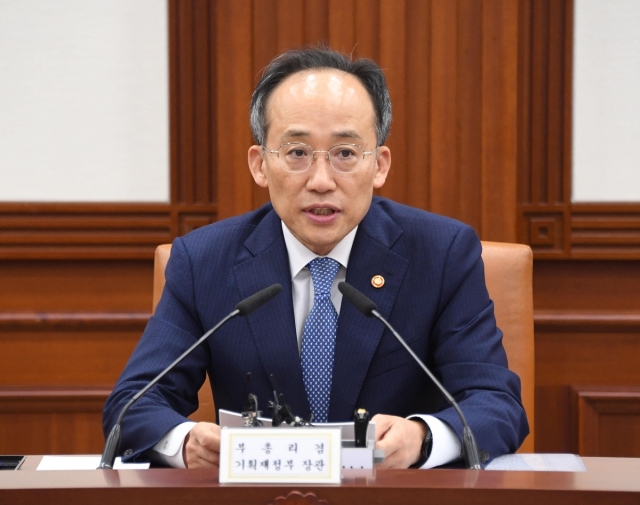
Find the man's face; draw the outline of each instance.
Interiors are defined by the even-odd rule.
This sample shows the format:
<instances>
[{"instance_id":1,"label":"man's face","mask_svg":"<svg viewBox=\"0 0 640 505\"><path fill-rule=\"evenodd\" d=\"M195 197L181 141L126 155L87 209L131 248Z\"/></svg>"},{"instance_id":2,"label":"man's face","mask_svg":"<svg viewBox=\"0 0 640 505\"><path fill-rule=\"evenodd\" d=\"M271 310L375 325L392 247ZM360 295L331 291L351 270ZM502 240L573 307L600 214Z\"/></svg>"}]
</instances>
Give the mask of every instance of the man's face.
<instances>
[{"instance_id":1,"label":"man's face","mask_svg":"<svg viewBox=\"0 0 640 505\"><path fill-rule=\"evenodd\" d=\"M252 146L249 150L249 165L255 182L262 187L268 187L274 209L296 238L316 254L325 255L361 221L369 209L374 189L384 184L391 162L389 149L382 145L377 152L366 156L357 172L345 174L337 173L326 160L325 153L318 153L312 165L303 173L291 173L282 169L283 160L273 153L263 152L261 146ZM376 148L375 115L371 98L358 79L349 74L333 70L322 69L294 73L273 90L267 104L268 131L265 144L268 149L277 150L283 143L298 142L307 144L315 150L327 150L336 144L346 143L357 144L369 152Z\"/></svg>"}]
</instances>

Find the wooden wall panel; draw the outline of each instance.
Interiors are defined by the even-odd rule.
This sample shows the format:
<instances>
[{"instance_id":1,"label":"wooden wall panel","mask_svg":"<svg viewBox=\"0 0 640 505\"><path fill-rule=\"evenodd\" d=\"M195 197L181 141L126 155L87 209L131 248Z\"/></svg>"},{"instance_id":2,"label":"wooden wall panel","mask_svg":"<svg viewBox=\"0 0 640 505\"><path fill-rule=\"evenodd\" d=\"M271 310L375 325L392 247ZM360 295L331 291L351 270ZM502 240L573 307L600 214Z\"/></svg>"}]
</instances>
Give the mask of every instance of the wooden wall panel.
<instances>
[{"instance_id":1,"label":"wooden wall panel","mask_svg":"<svg viewBox=\"0 0 640 505\"><path fill-rule=\"evenodd\" d=\"M380 41L379 54L375 55L366 55L377 61L384 70L392 102L394 119L391 126L391 132L386 144L390 148L392 156L391 171L384 186L378 193L382 195L398 201L405 201L408 184L406 166L417 161L419 167L425 167L425 160L418 161L412 159L407 150L408 146L406 136L406 132L409 127L406 120L407 108L406 93L411 77L407 70L413 66L407 59L406 34L407 4L403 1L389 1L381 0L379 8L380 19L378 23ZM422 115L425 111L416 111L418 115ZM424 65L422 61L418 64Z\"/></svg>"},{"instance_id":2,"label":"wooden wall panel","mask_svg":"<svg viewBox=\"0 0 640 505\"><path fill-rule=\"evenodd\" d=\"M0 453L98 453L103 441L100 424L102 404L130 356L150 315L153 267L150 261L140 260L5 260L0 262L0 405Z\"/></svg>"},{"instance_id":3,"label":"wooden wall panel","mask_svg":"<svg viewBox=\"0 0 640 505\"><path fill-rule=\"evenodd\" d=\"M571 209L570 236L572 248L572 257L578 259L590 258L597 259L619 259L640 258L640 205L624 204L573 204Z\"/></svg>"},{"instance_id":4,"label":"wooden wall panel","mask_svg":"<svg viewBox=\"0 0 640 505\"><path fill-rule=\"evenodd\" d=\"M329 2L326 0L304 0L304 6L303 19L304 27L303 32L304 44L314 45L328 41L328 22ZM357 5L360 6L363 2L360 0ZM253 5L257 7L257 2Z\"/></svg>"},{"instance_id":5,"label":"wooden wall panel","mask_svg":"<svg viewBox=\"0 0 640 505\"><path fill-rule=\"evenodd\" d=\"M457 11L457 2L437 2L432 5L431 14L431 49L430 70L431 80L429 88L430 94L430 162L428 166L430 173L430 203L434 212L450 215L454 215L458 204L461 200L459 183L460 178L458 158L456 105L458 101L458 81L456 77L457 25L456 21Z\"/></svg>"},{"instance_id":6,"label":"wooden wall panel","mask_svg":"<svg viewBox=\"0 0 640 505\"><path fill-rule=\"evenodd\" d=\"M619 456L623 454L614 435L616 431L633 431L640 420L631 412L621 415L614 409L598 411L598 402L587 403L578 408L575 391L613 391L624 400L626 394L640 390L640 370L637 365L640 349L640 261L586 261L564 260L560 261L538 260L534 266L534 291L536 346L536 429L545 435L536 437L536 450L543 452L578 452L585 455ZM640 457L640 448L630 443L623 455ZM602 429L596 427L602 413Z\"/></svg>"},{"instance_id":7,"label":"wooden wall panel","mask_svg":"<svg viewBox=\"0 0 640 505\"><path fill-rule=\"evenodd\" d=\"M358 57L370 57L379 62L386 73L394 107L394 120L388 144L392 151L392 171L386 185L378 193L399 201L456 217L472 224L483 238L512 241L516 238L516 201L517 145L518 7L508 0L468 1L353 0L347 1L221 1L210 3L215 12L217 51L215 73L217 128L217 148L218 219L256 208L268 200L268 191L253 186L246 164L246 150L250 143L247 108L253 87L265 65L277 54L289 48L324 41L337 49Z\"/></svg>"},{"instance_id":8,"label":"wooden wall panel","mask_svg":"<svg viewBox=\"0 0 640 505\"><path fill-rule=\"evenodd\" d=\"M458 92L456 99L456 106L458 113L453 116L458 139L458 150L457 159L451 159L451 165L458 165L458 193L450 203L459 206L459 218L465 222L473 225L479 233L484 233L483 226L486 222L482 213L486 190L483 169L487 164L483 158L487 154L484 148L484 110L494 98L503 103L505 96L501 96L500 87L485 86L485 80L495 78L499 82L501 73L495 76L489 75L493 71L490 62L501 64L500 60L504 55L497 51L494 58L491 53L498 48L485 47L485 42L490 44L492 40L484 40L484 35L491 32L491 28L484 25L493 22L495 13L488 10L496 4L487 4L483 13L483 6L481 2L467 1L459 4L459 30L457 36L457 63L456 67ZM493 124L499 127L499 122L494 120ZM497 136L496 141L501 142L501 137ZM491 240L487 234L484 240ZM440 84L446 87L446 81ZM456 115L464 119L460 121ZM483 19L486 12L487 20ZM434 128L440 127L434 123Z\"/></svg>"},{"instance_id":9,"label":"wooden wall panel","mask_svg":"<svg viewBox=\"0 0 640 505\"><path fill-rule=\"evenodd\" d=\"M170 118L171 184L171 199L169 207L171 228L171 236L164 243L169 242L175 237L216 220L218 209L218 169L217 154L218 112L216 96L218 89L215 70L218 58L215 26L216 20L215 6L206 0L182 1L171 0L169 4ZM153 258L153 252L147 258Z\"/></svg>"},{"instance_id":10,"label":"wooden wall panel","mask_svg":"<svg viewBox=\"0 0 640 505\"><path fill-rule=\"evenodd\" d=\"M515 216L517 179L517 105L518 7L516 3L509 0L497 1L486 2L484 13L483 46L482 147L482 205L480 211L482 218L480 233L484 240L516 242L516 220Z\"/></svg>"},{"instance_id":11,"label":"wooden wall panel","mask_svg":"<svg viewBox=\"0 0 640 505\"><path fill-rule=\"evenodd\" d=\"M172 240L171 209L167 204L78 204L0 203L0 260L81 259L128 259L151 258L157 244Z\"/></svg>"},{"instance_id":12,"label":"wooden wall panel","mask_svg":"<svg viewBox=\"0 0 640 505\"><path fill-rule=\"evenodd\" d=\"M0 447L3 454L67 454L71 452L81 454L94 454L102 452L103 441L101 427L102 407L111 389L60 389L56 390L40 389L10 389L0 388Z\"/></svg>"},{"instance_id":13,"label":"wooden wall panel","mask_svg":"<svg viewBox=\"0 0 640 505\"><path fill-rule=\"evenodd\" d=\"M153 266L151 262L142 260L128 261L121 260L81 261L44 260L32 261L0 260L0 312L5 317L11 313L38 313L44 318L47 313L116 313L143 312L150 313Z\"/></svg>"},{"instance_id":14,"label":"wooden wall panel","mask_svg":"<svg viewBox=\"0 0 640 505\"><path fill-rule=\"evenodd\" d=\"M536 258L552 257L568 257L570 253L570 244L567 226L570 218L570 144L571 112L570 103L571 75L572 19L573 5L570 0L541 0L534 2L522 2L520 8L520 76L519 82L520 104L519 148L518 241L531 245Z\"/></svg>"},{"instance_id":15,"label":"wooden wall panel","mask_svg":"<svg viewBox=\"0 0 640 505\"><path fill-rule=\"evenodd\" d=\"M25 324L23 328L17 329L16 320L12 321L14 329L4 329L10 325L2 321L0 340L2 351L0 366L3 371L0 387L17 385L26 386L95 386L112 387L123 369L131 354L148 319L148 315L142 315L136 320L119 320L101 321L96 317L93 321L80 323L72 318L63 319L59 318L52 324L34 324L35 328Z\"/></svg>"},{"instance_id":16,"label":"wooden wall panel","mask_svg":"<svg viewBox=\"0 0 640 505\"><path fill-rule=\"evenodd\" d=\"M218 55L215 73L217 80L217 121L220 126L218 130L217 150L219 218L230 217L251 210L253 203L252 193L253 181L247 166L247 148L252 144L248 122L248 106L251 98L253 73L251 53L252 25L252 4L250 0L239 0L231 2L216 2L216 38Z\"/></svg>"},{"instance_id":17,"label":"wooden wall panel","mask_svg":"<svg viewBox=\"0 0 640 505\"><path fill-rule=\"evenodd\" d=\"M534 264L534 306L536 313L551 311L558 313L609 314L640 313L640 261L582 261L562 260L560 261L539 261Z\"/></svg>"},{"instance_id":18,"label":"wooden wall panel","mask_svg":"<svg viewBox=\"0 0 640 505\"><path fill-rule=\"evenodd\" d=\"M531 245L537 259L573 258L578 259L640 259L640 203L603 204L595 203L571 203L572 60L573 44L573 0L538 0L520 2L519 94L518 163L518 241Z\"/></svg>"},{"instance_id":19,"label":"wooden wall panel","mask_svg":"<svg viewBox=\"0 0 640 505\"><path fill-rule=\"evenodd\" d=\"M615 405L622 401L615 397L603 409L601 414L607 416L607 428L604 432L597 428L598 404L581 405L576 415L575 390L596 390L600 388L612 389L624 399L626 394L638 389L640 378L636 358L640 350L638 335L640 331L640 317L620 324L618 318L592 317L581 320L575 316L572 320L536 321L536 431L536 452L569 452L583 455L622 456L619 445L611 434L618 422L618 431L627 431L626 422L620 414L636 417L627 421L633 425L640 424L637 411L617 411ZM636 457L640 456L640 447L631 444L624 455Z\"/></svg>"},{"instance_id":20,"label":"wooden wall panel","mask_svg":"<svg viewBox=\"0 0 640 505\"><path fill-rule=\"evenodd\" d=\"M423 65L411 65L409 70L410 74L407 80L406 101L411 111L422 111L422 113L413 115L405 131L406 145L410 146L413 163L406 165L406 179L412 183L407 185L405 203L419 208L428 209L431 204L431 192L425 189L431 187L430 170L431 144L431 132L430 128L431 106L430 96L432 83L430 78L431 70L431 42L432 38L428 30L423 29L425 25L430 26L432 13L429 3L418 0L407 1L407 9L409 13L406 23L407 29L406 37L407 57L408 61L422 61ZM398 159L394 155L392 159L393 171L398 165Z\"/></svg>"},{"instance_id":21,"label":"wooden wall panel","mask_svg":"<svg viewBox=\"0 0 640 505\"><path fill-rule=\"evenodd\" d=\"M598 456L603 455L619 457L636 457L640 450L640 390L633 391L610 388L608 389L600 388L596 390L575 389L574 393L576 397L576 422L578 426L578 449L580 453L589 456Z\"/></svg>"},{"instance_id":22,"label":"wooden wall panel","mask_svg":"<svg viewBox=\"0 0 640 505\"><path fill-rule=\"evenodd\" d=\"M406 203L456 217L472 224L483 238L513 240L517 229L514 214L517 163L514 134L518 120L515 82L518 74L518 9L512 1L418 1L414 0L340 1L307 0L303 2L277 1L234 2L222 0L215 2L172 2L172 112L175 192L173 205L203 203L193 197L193 185L205 168L215 175L218 199L210 198L211 209L202 208L198 223L205 223L208 211L211 220L233 215L255 208L268 200L268 192L253 185L244 161L250 140L246 111L252 89L262 69L273 56L288 48L323 41L347 53L376 59L386 71L393 100L395 117L389 143L393 153L393 171L381 194ZM199 135L203 140L208 132L212 135L209 148L195 138ZM207 165L209 151L216 153L214 166ZM207 89L216 100L205 100ZM186 226L174 225L182 233Z\"/></svg>"},{"instance_id":23,"label":"wooden wall panel","mask_svg":"<svg viewBox=\"0 0 640 505\"><path fill-rule=\"evenodd\" d=\"M571 171L573 0L519 1L518 149L517 240L531 246L534 252L534 294L536 326L536 429L545 435L536 437L536 450L544 452L578 452L585 454L640 456L640 447L632 443L622 447L618 433L634 433L639 421L637 416L617 414L616 407L626 403L627 394L640 389L640 375L636 364L640 349L640 228L640 204L571 203ZM575 391L592 391L603 389L613 389L620 397L603 402L586 396L577 401Z\"/></svg>"}]
</instances>

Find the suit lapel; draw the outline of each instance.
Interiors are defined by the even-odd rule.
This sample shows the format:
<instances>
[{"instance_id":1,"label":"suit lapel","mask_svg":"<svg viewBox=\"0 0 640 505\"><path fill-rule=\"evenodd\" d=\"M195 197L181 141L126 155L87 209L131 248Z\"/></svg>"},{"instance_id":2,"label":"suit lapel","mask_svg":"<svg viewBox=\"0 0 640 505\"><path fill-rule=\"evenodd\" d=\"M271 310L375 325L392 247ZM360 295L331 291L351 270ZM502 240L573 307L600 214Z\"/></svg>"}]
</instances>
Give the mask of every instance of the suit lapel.
<instances>
[{"instance_id":1,"label":"suit lapel","mask_svg":"<svg viewBox=\"0 0 640 505\"><path fill-rule=\"evenodd\" d=\"M310 410L305 391L295 328L292 297L291 277L288 256L281 227L281 221L275 212L271 211L260 223L244 244L254 257L234 267L234 276L242 299L275 283L280 283L283 287L282 292L266 305L247 316L248 324L265 372L274 375L288 403L296 414L308 418Z\"/></svg>"},{"instance_id":2,"label":"suit lapel","mask_svg":"<svg viewBox=\"0 0 640 505\"><path fill-rule=\"evenodd\" d=\"M386 319L390 315L408 266L408 260L389 249L403 232L388 215L379 208L374 200L368 214L359 226L350 256L346 281L372 299L378 306L378 310ZM371 361L383 333L384 327L377 319L365 317L343 298L338 324L329 415L329 421L343 421L351 419L360 393ZM374 275L382 275L386 281L381 289L374 288L370 282Z\"/></svg>"}]
</instances>

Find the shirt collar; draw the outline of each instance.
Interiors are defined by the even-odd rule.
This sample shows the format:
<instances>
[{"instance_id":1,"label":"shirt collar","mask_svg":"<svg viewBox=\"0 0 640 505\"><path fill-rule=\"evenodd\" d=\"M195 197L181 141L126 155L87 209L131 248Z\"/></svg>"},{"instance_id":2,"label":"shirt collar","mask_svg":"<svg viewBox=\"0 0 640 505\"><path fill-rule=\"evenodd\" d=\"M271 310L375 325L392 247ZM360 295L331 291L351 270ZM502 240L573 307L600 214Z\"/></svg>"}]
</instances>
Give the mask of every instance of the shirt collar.
<instances>
[{"instance_id":1,"label":"shirt collar","mask_svg":"<svg viewBox=\"0 0 640 505\"><path fill-rule=\"evenodd\" d=\"M291 275L292 279L311 261L319 256L310 250L297 239L284 223L281 220L284 238L288 253ZM346 235L326 256L335 260L346 268L353 243L358 227L357 225L353 230Z\"/></svg>"}]
</instances>

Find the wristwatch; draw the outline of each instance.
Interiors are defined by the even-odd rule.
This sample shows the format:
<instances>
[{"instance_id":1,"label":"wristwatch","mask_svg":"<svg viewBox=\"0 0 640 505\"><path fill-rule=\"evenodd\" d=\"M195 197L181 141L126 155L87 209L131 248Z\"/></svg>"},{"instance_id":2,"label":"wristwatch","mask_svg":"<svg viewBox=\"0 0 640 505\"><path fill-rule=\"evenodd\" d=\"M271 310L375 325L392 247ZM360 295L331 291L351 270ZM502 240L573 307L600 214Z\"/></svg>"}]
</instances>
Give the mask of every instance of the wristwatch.
<instances>
[{"instance_id":1,"label":"wristwatch","mask_svg":"<svg viewBox=\"0 0 640 505\"><path fill-rule=\"evenodd\" d=\"M411 468L419 468L423 466L426 462L431 454L432 446L432 433L428 425L422 418L417 417L413 417L408 419L411 421L416 421L422 423L426 429L426 433L421 446L419 459L414 464L409 467Z\"/></svg>"}]
</instances>

